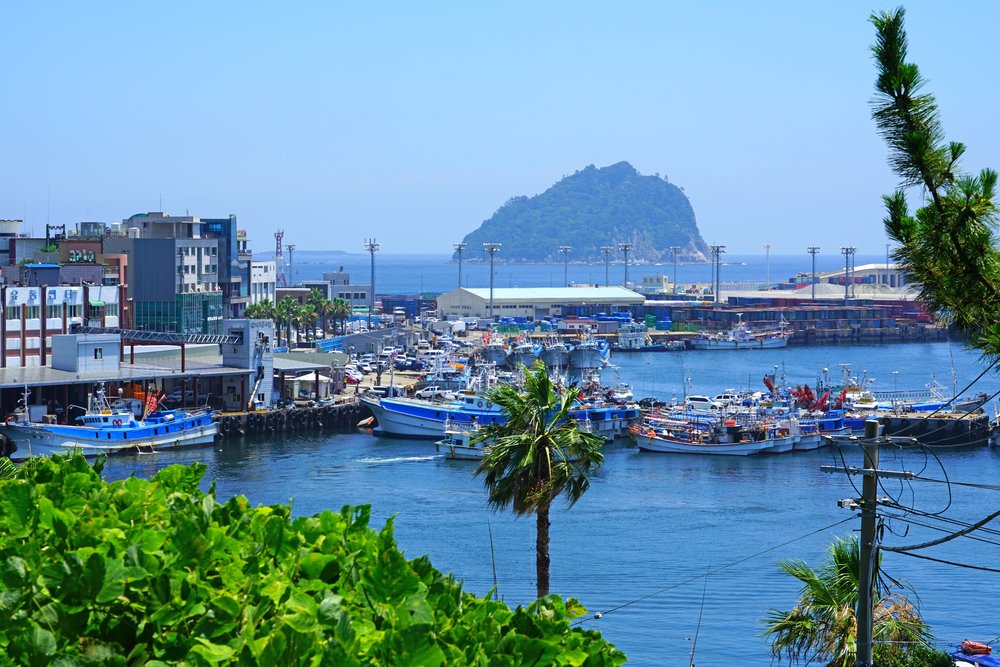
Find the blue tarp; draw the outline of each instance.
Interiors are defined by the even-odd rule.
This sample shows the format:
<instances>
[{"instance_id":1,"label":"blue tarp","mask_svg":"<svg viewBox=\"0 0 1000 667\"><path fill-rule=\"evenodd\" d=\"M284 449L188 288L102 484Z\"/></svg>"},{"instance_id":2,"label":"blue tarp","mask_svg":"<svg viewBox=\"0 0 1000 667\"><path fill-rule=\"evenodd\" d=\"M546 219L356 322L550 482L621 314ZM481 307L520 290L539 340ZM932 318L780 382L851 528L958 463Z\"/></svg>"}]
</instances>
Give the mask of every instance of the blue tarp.
<instances>
[{"instance_id":1,"label":"blue tarp","mask_svg":"<svg viewBox=\"0 0 1000 667\"><path fill-rule=\"evenodd\" d=\"M958 660L962 660L974 664L981 665L984 667L1000 667L1000 660L992 656L978 655L968 655L960 651L956 651L949 654L951 657Z\"/></svg>"}]
</instances>

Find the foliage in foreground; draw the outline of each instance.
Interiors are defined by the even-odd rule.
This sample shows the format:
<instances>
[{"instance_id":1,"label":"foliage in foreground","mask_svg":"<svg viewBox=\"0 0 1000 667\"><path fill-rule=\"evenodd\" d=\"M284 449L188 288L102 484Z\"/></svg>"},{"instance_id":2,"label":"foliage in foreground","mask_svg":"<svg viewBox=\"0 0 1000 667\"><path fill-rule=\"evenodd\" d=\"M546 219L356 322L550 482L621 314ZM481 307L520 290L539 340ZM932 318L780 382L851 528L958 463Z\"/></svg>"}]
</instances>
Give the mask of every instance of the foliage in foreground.
<instances>
[{"instance_id":1,"label":"foliage in foreground","mask_svg":"<svg viewBox=\"0 0 1000 667\"><path fill-rule=\"evenodd\" d=\"M198 488L205 466L171 466L149 480L133 478L108 484L101 479L99 469L78 456L35 461L18 474L0 478L0 631L0 664L129 664L474 665L554 664L575 665L619 665L626 658L595 631L570 630L569 621L585 612L575 601L550 596L524 609L468 594L454 578L435 570L425 556L408 562L396 547L390 522L378 533L368 527L368 506L291 519L289 506L251 507L241 495L222 504Z\"/></svg>"},{"instance_id":2,"label":"foliage in foreground","mask_svg":"<svg viewBox=\"0 0 1000 667\"><path fill-rule=\"evenodd\" d=\"M799 600L793 609L787 611L771 610L765 621L765 634L771 636L771 650L774 657L806 662L818 661L834 667L850 667L856 663L857 622L855 611L858 605L860 552L856 536L835 540L828 549L828 559L818 568L814 569L801 560L781 561L778 567L802 583ZM881 589L876 591L873 621L873 636L876 642L889 642L895 647L921 647L930 639L929 631L912 602L899 590ZM909 651L899 648L893 651L893 656L902 656Z\"/></svg>"},{"instance_id":3,"label":"foliage in foreground","mask_svg":"<svg viewBox=\"0 0 1000 667\"><path fill-rule=\"evenodd\" d=\"M889 164L901 181L899 190L884 199L887 212L884 224L890 237L901 244L894 257L903 264L911 279L921 285L920 298L934 310L946 313L957 327L969 334L972 343L993 359L1000 358L1000 320L996 316L1000 303L1000 251L996 246L997 196L998 172L986 168L974 176L962 172L961 160L966 149L963 143L946 141L935 97L922 91L925 82L916 64L907 62L908 40L904 25L905 10L900 8L872 15L871 20L876 29L876 42L872 49L877 68L876 93L871 113L889 149ZM907 189L920 188L924 204L911 214L907 201Z\"/></svg>"},{"instance_id":4,"label":"foliage in foreground","mask_svg":"<svg viewBox=\"0 0 1000 667\"><path fill-rule=\"evenodd\" d=\"M909 648L888 644L876 644L873 648L873 661L874 667L954 667L954 660L944 651L934 649L928 646L918 645Z\"/></svg>"}]
</instances>

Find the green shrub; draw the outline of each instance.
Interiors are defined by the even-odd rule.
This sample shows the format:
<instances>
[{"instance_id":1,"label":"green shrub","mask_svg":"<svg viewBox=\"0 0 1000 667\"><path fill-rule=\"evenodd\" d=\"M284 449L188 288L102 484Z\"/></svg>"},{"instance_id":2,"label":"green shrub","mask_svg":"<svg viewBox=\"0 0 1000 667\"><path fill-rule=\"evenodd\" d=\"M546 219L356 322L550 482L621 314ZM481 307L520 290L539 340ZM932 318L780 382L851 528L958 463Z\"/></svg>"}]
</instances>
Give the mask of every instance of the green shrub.
<instances>
[{"instance_id":1,"label":"green shrub","mask_svg":"<svg viewBox=\"0 0 1000 667\"><path fill-rule=\"evenodd\" d=\"M876 644L873 648L873 661L874 667L953 667L953 661L947 653L928 646L918 645L905 649L898 646L887 644Z\"/></svg>"},{"instance_id":2,"label":"green shrub","mask_svg":"<svg viewBox=\"0 0 1000 667\"><path fill-rule=\"evenodd\" d=\"M569 628L570 621L585 612L576 602L550 595L525 610L465 593L455 579L434 569L426 556L408 561L396 547L390 521L379 533L369 528L368 506L291 519L289 506L252 507L242 495L221 504L197 488L206 468L200 464L168 467L150 480L132 478L107 484L100 477L100 463L93 465L78 457L56 457L27 466L20 475L0 480L0 629L0 663L10 659L17 664L362 665L518 665L523 664L620 665L626 657L595 632Z\"/></svg>"}]
</instances>

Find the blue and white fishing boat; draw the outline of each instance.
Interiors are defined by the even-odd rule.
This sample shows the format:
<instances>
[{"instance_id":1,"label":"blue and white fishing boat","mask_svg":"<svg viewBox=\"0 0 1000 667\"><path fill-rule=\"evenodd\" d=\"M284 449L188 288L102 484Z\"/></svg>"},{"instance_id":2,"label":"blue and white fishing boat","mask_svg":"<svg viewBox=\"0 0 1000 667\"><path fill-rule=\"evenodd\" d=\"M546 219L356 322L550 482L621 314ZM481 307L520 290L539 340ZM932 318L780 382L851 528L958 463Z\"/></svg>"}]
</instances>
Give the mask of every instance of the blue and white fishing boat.
<instances>
[{"instance_id":1,"label":"blue and white fishing boat","mask_svg":"<svg viewBox=\"0 0 1000 667\"><path fill-rule=\"evenodd\" d=\"M46 456L56 453L81 452L85 457L105 454L147 452L163 449L208 444L214 441L219 428L209 411L191 412L182 409L168 410L153 410L137 419L126 401L118 400L113 403L107 399L102 385L91 395L86 413L77 419L82 425L65 425L29 422L26 411L15 412L4 424L4 432L17 448L11 456L12 460L21 460L34 456Z\"/></svg>"},{"instance_id":2,"label":"blue and white fishing boat","mask_svg":"<svg viewBox=\"0 0 1000 667\"><path fill-rule=\"evenodd\" d=\"M377 422L374 433L408 438L439 439L445 435L446 425L473 425L483 426L506 421L505 413L481 394L468 391L449 403L433 402L415 398L362 396L359 400L371 410ZM584 428L609 440L625 435L629 426L639 418L639 407L595 404L586 404L570 411L570 417Z\"/></svg>"},{"instance_id":3,"label":"blue and white fishing boat","mask_svg":"<svg viewBox=\"0 0 1000 667\"><path fill-rule=\"evenodd\" d=\"M580 370L601 368L606 365L610 356L610 349L606 342L602 340L597 340L592 337L588 337L578 342L570 352L570 364L573 369Z\"/></svg>"},{"instance_id":4,"label":"blue and white fishing boat","mask_svg":"<svg viewBox=\"0 0 1000 667\"><path fill-rule=\"evenodd\" d=\"M564 371L569 367L570 361L570 352L571 348L563 342L557 340L545 344L540 354L540 358L549 370Z\"/></svg>"},{"instance_id":5,"label":"blue and white fishing boat","mask_svg":"<svg viewBox=\"0 0 1000 667\"><path fill-rule=\"evenodd\" d=\"M512 368L518 368L521 364L529 368L538 360L542 349L540 345L535 344L528 342L523 342L516 345L510 353L508 359L508 365Z\"/></svg>"}]
</instances>

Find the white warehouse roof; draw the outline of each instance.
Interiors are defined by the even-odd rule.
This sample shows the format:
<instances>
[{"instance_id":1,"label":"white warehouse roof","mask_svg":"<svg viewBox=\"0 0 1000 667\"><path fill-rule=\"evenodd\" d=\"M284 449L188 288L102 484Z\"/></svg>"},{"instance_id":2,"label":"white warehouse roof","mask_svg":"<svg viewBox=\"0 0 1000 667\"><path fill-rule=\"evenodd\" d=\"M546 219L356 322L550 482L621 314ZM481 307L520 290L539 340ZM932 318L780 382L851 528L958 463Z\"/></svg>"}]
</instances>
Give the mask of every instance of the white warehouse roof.
<instances>
[{"instance_id":1,"label":"white warehouse roof","mask_svg":"<svg viewBox=\"0 0 1000 667\"><path fill-rule=\"evenodd\" d=\"M550 302L575 303L590 302L601 303L620 301L641 303L646 300L641 294L622 287L542 287L538 288L494 288L493 293L494 302L506 301L519 302L543 301ZM448 293L449 297L461 291L481 299L490 300L490 288L461 288Z\"/></svg>"}]
</instances>

